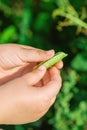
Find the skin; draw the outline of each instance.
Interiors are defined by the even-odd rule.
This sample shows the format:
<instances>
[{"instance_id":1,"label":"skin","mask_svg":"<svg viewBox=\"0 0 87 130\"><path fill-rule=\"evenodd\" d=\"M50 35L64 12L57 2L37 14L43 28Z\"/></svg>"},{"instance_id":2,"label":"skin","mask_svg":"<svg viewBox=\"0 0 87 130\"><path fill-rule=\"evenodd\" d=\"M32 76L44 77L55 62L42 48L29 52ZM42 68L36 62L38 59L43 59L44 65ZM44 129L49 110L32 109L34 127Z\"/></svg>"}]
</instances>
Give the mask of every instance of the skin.
<instances>
[{"instance_id":1,"label":"skin","mask_svg":"<svg viewBox=\"0 0 87 130\"><path fill-rule=\"evenodd\" d=\"M27 46L23 46L14 44L3 44L5 45L0 45L0 100L1 98L0 103L1 104L0 109L0 124L25 124L31 122L37 121L38 120L43 116L44 116L54 102L62 84L62 82L60 74L60 70L63 66L62 62L57 63L56 65L51 68L47 70L43 65L38 68L34 70L33 71L33 67L39 63L39 62L44 61L50 58L54 55L54 51L53 50L49 51L46 51L39 49Z\"/></svg>"}]
</instances>

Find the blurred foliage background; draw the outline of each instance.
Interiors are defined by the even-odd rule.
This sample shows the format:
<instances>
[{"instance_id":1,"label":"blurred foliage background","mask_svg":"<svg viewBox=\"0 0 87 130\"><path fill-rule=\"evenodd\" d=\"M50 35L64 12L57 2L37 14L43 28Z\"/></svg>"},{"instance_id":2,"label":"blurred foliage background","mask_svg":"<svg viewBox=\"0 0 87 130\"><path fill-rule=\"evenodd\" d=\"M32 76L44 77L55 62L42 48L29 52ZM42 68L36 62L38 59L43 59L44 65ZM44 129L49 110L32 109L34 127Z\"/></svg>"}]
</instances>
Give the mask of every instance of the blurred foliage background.
<instances>
[{"instance_id":1,"label":"blurred foliage background","mask_svg":"<svg viewBox=\"0 0 87 130\"><path fill-rule=\"evenodd\" d=\"M64 67L61 71L61 74L63 79L63 83L62 88L60 92L57 97L56 101L54 104L45 116L38 121L36 122L23 125L8 125L0 126L3 130L59 130L87 130L87 74L87 0L15 0L17 1L11 0L0 0L0 44L9 43L25 44L26 45L32 46L43 49L55 49L55 51L63 51L67 53L68 53L68 57L64 60Z\"/></svg>"}]
</instances>

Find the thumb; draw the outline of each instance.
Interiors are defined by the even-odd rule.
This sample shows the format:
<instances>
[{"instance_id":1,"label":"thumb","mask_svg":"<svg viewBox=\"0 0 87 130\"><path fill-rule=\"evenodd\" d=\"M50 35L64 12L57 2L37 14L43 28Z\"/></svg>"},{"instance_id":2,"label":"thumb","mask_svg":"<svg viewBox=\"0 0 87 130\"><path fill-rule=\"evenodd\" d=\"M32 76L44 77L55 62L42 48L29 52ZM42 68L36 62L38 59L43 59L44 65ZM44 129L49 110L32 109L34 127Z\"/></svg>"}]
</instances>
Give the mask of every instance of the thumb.
<instances>
[{"instance_id":1,"label":"thumb","mask_svg":"<svg viewBox=\"0 0 87 130\"><path fill-rule=\"evenodd\" d=\"M34 85L40 81L43 77L46 71L46 67L42 65L43 66L41 66L37 69L34 70L28 74L24 75L23 77L25 81L28 81L26 82L30 85Z\"/></svg>"}]
</instances>

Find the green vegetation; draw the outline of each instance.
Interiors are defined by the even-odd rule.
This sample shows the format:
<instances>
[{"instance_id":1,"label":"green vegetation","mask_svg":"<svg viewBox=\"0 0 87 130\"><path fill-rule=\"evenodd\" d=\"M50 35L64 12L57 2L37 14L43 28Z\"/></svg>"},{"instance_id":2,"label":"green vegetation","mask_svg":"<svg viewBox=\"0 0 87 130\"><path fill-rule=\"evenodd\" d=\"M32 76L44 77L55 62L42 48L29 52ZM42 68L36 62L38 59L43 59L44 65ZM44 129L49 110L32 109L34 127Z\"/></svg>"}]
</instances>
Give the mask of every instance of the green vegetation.
<instances>
[{"instance_id":1,"label":"green vegetation","mask_svg":"<svg viewBox=\"0 0 87 130\"><path fill-rule=\"evenodd\" d=\"M15 0L17 1L11 0L0 0L0 44L8 43L12 43L23 44L36 47L38 48L47 49L55 49L56 52L61 51L68 53L68 57L63 60L64 62L64 67L61 71L61 73L63 80L63 85L61 90L57 97L56 101L54 104L45 116L37 122L24 125L0 126L0 128L3 128L5 130L57 130L87 130L87 74L87 0Z\"/></svg>"}]
</instances>

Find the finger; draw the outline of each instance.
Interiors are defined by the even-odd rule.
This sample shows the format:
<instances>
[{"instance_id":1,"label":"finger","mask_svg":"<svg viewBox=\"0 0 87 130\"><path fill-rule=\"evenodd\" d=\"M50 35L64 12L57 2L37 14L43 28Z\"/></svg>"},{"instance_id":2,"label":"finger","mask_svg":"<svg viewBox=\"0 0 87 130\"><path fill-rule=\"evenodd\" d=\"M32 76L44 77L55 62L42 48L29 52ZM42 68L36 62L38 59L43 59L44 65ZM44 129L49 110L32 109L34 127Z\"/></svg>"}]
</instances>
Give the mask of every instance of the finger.
<instances>
[{"instance_id":1,"label":"finger","mask_svg":"<svg viewBox=\"0 0 87 130\"><path fill-rule=\"evenodd\" d=\"M47 70L42 80L44 86L46 84L50 81L50 77L49 70Z\"/></svg>"},{"instance_id":2,"label":"finger","mask_svg":"<svg viewBox=\"0 0 87 130\"><path fill-rule=\"evenodd\" d=\"M39 82L35 84L35 87L42 87L43 85L42 79L40 82L39 80Z\"/></svg>"},{"instance_id":3,"label":"finger","mask_svg":"<svg viewBox=\"0 0 87 130\"><path fill-rule=\"evenodd\" d=\"M27 62L39 62L44 61L50 58L54 55L54 50L45 51L38 49L24 49L22 47L18 53L18 56L22 61Z\"/></svg>"},{"instance_id":4,"label":"finger","mask_svg":"<svg viewBox=\"0 0 87 130\"><path fill-rule=\"evenodd\" d=\"M23 49L37 49L31 46L23 45L19 45L19 47L21 47Z\"/></svg>"},{"instance_id":5,"label":"finger","mask_svg":"<svg viewBox=\"0 0 87 130\"><path fill-rule=\"evenodd\" d=\"M57 95L61 87L62 82L60 74L60 71L56 69L58 68L54 67L50 70L51 80L51 81L45 85L45 86L41 88L43 90L41 90L43 94L44 95L48 98L51 99Z\"/></svg>"},{"instance_id":6,"label":"finger","mask_svg":"<svg viewBox=\"0 0 87 130\"><path fill-rule=\"evenodd\" d=\"M58 69L62 69L63 67L63 62L61 61L57 63L56 62L55 67Z\"/></svg>"},{"instance_id":7,"label":"finger","mask_svg":"<svg viewBox=\"0 0 87 130\"><path fill-rule=\"evenodd\" d=\"M10 70L4 71L3 69L1 73L0 71L0 85L4 84L9 81L19 77L27 73L29 73L30 69L30 65L28 64L27 66L27 64L21 67L20 65L20 67L16 67ZM0 69L1 71L1 67ZM32 66L33 66L33 65L32 64Z\"/></svg>"},{"instance_id":8,"label":"finger","mask_svg":"<svg viewBox=\"0 0 87 130\"><path fill-rule=\"evenodd\" d=\"M34 85L40 81L44 75L46 71L46 70L45 66L41 66L37 69L36 69L28 74L24 75L23 77L25 81L28 81L26 82L30 85Z\"/></svg>"}]
</instances>

